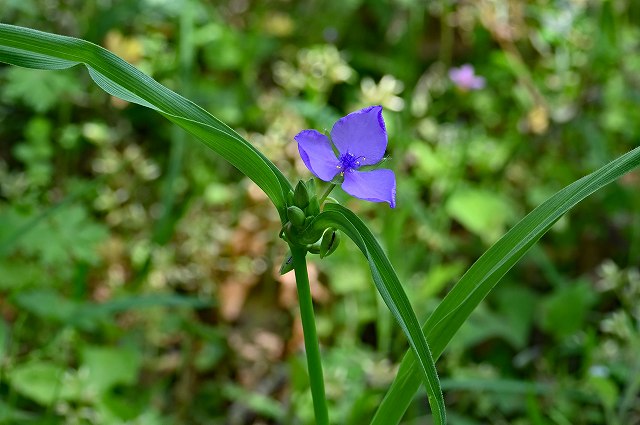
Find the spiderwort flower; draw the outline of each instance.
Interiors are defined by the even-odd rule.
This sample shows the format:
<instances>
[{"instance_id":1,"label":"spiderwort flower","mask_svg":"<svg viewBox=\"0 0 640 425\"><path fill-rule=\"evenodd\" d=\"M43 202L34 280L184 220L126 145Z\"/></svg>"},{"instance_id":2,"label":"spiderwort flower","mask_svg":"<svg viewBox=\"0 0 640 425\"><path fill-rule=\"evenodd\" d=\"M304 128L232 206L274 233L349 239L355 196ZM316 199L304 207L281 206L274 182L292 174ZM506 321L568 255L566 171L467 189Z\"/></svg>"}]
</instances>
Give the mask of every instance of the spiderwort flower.
<instances>
[{"instance_id":1,"label":"spiderwort flower","mask_svg":"<svg viewBox=\"0 0 640 425\"><path fill-rule=\"evenodd\" d=\"M475 71L473 66L469 64L465 64L458 68L451 68L449 71L449 77L458 88L464 91L481 89L485 87L485 80L483 77L475 75Z\"/></svg>"},{"instance_id":2,"label":"spiderwort flower","mask_svg":"<svg viewBox=\"0 0 640 425\"><path fill-rule=\"evenodd\" d=\"M391 208L395 207L396 182L394 172L388 169L376 169L368 171L360 171L362 167L374 165L382 161L387 145L387 135L381 106L371 106L352 113L336 121L331 131L331 139L316 130L303 130L295 136L301 158L309 170L319 179L330 182L338 175L343 176L342 189L354 197L374 202L387 202ZM338 153L334 153L333 145Z\"/></svg>"}]
</instances>

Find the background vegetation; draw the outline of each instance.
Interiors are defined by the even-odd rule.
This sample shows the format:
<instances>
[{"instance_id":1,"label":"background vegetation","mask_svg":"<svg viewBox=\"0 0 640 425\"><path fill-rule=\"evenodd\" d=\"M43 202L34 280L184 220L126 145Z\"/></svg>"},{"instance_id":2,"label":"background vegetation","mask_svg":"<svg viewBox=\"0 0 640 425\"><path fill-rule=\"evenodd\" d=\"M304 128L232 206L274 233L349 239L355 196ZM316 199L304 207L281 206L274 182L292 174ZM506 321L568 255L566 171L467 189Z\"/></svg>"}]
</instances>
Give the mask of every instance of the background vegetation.
<instances>
[{"instance_id":1,"label":"background vegetation","mask_svg":"<svg viewBox=\"0 0 640 425\"><path fill-rule=\"evenodd\" d=\"M293 180L309 177L291 138L303 128L329 128L337 118L366 105L383 104L390 137L388 165L398 176L398 209L354 200L337 190L336 196L368 221L380 237L422 321L452 284L506 229L558 189L637 145L640 127L640 5L630 0L499 1L250 1L141 0L137 1L1 0L0 21L88 39L111 50L166 85L188 97L245 135ZM47 72L0 66L0 423L134 424L312 424L313 420L293 276L276 273L285 253L276 213L260 190L215 155L149 110L109 97L81 69ZM640 270L640 223L639 174L633 173L576 207L504 280L466 323L438 363L452 424L640 424ZM347 242L333 256L310 265L332 420L341 424L365 424L380 401L407 346L370 281L368 266ZM461 91L448 79L449 68L470 62L487 83L480 91ZM421 424L427 414L424 394L419 394L405 420Z\"/></svg>"}]
</instances>

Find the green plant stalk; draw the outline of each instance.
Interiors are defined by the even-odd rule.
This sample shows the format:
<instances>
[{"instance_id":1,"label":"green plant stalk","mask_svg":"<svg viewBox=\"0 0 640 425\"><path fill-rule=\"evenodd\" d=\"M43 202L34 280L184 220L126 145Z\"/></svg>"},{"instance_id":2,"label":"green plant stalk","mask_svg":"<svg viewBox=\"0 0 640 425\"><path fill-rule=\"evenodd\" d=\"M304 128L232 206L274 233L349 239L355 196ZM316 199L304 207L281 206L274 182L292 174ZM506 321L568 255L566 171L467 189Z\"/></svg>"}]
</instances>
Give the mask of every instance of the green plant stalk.
<instances>
[{"instance_id":1,"label":"green plant stalk","mask_svg":"<svg viewBox=\"0 0 640 425\"><path fill-rule=\"evenodd\" d=\"M319 204L322 205L322 203L326 200L328 196L336 186L336 184L332 183L327 187L327 188L323 194L321 196L319 200Z\"/></svg>"},{"instance_id":2,"label":"green plant stalk","mask_svg":"<svg viewBox=\"0 0 640 425\"><path fill-rule=\"evenodd\" d=\"M325 393L323 373L317 334L306 261L306 249L290 244L298 294L303 331L310 384L314 408L315 417L317 425L329 425L328 410Z\"/></svg>"},{"instance_id":3,"label":"green plant stalk","mask_svg":"<svg viewBox=\"0 0 640 425\"><path fill-rule=\"evenodd\" d=\"M165 179L163 183L162 202L163 207L162 214L154 227L153 241L161 245L165 245L173 235L175 228L175 222L171 216L175 214L176 200L176 182L181 175L187 140L187 133L181 128L174 124L172 134L168 165ZM179 38L179 84L186 96L191 93L191 77L195 52L193 40L194 16L192 5L186 4L180 15Z\"/></svg>"},{"instance_id":4,"label":"green plant stalk","mask_svg":"<svg viewBox=\"0 0 640 425\"><path fill-rule=\"evenodd\" d=\"M451 12L448 2L443 2L442 4L443 10L440 19L441 30L440 35L440 60L447 68L451 65L451 61L453 52L454 37L453 26L449 24L449 20Z\"/></svg>"}]
</instances>

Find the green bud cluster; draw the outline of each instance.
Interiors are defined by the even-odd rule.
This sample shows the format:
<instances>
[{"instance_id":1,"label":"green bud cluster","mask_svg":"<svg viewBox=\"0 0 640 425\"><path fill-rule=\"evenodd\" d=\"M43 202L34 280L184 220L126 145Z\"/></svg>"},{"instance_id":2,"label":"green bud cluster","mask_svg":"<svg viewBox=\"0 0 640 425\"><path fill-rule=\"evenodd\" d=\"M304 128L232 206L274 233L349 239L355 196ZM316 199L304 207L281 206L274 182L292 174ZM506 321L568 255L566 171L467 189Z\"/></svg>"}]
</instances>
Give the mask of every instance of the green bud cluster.
<instances>
[{"instance_id":1,"label":"green bud cluster","mask_svg":"<svg viewBox=\"0 0 640 425\"><path fill-rule=\"evenodd\" d=\"M338 230L331 228L327 229L315 228L311 225L316 216L320 213L320 205L316 193L314 179L305 182L299 181L294 190L290 190L287 196L288 207L286 211L288 222L282 227L281 237L290 243L305 246L308 252L319 254L322 259L334 252L339 244L340 236ZM291 270L293 266L289 254L283 262L279 273L284 274Z\"/></svg>"}]
</instances>

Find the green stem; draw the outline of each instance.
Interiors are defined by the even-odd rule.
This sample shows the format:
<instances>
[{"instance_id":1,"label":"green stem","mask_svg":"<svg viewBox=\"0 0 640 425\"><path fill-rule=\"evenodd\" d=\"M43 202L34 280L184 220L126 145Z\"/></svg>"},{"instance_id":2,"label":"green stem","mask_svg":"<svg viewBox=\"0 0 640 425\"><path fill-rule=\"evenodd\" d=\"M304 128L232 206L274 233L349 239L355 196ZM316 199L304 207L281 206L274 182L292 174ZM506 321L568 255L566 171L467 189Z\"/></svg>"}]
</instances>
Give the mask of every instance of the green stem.
<instances>
[{"instance_id":1,"label":"green stem","mask_svg":"<svg viewBox=\"0 0 640 425\"><path fill-rule=\"evenodd\" d=\"M153 241L164 246L172 236L175 230L176 221L173 217L176 213L176 182L181 176L187 140L187 133L181 128L174 125L173 130L167 170L162 191L162 213L153 231ZM182 91L187 95L191 92L191 77L195 52L193 40L194 24L195 18L192 4L185 4L180 15L179 40L179 74L178 83Z\"/></svg>"},{"instance_id":2,"label":"green stem","mask_svg":"<svg viewBox=\"0 0 640 425\"><path fill-rule=\"evenodd\" d=\"M299 300L301 318L303 330L308 369L316 422L317 425L329 425L328 409L325 394L323 374L317 334L306 261L306 251L304 248L295 246L291 243L290 247L292 255Z\"/></svg>"},{"instance_id":3,"label":"green stem","mask_svg":"<svg viewBox=\"0 0 640 425\"><path fill-rule=\"evenodd\" d=\"M336 184L333 184L333 183L329 185L319 200L319 205L323 205L322 204L326 199L331 192L336 186Z\"/></svg>"},{"instance_id":4,"label":"green stem","mask_svg":"<svg viewBox=\"0 0 640 425\"><path fill-rule=\"evenodd\" d=\"M440 21L441 28L440 41L440 61L448 68L451 64L454 40L453 28L449 22L450 10L448 2L443 2L443 9Z\"/></svg>"}]
</instances>

